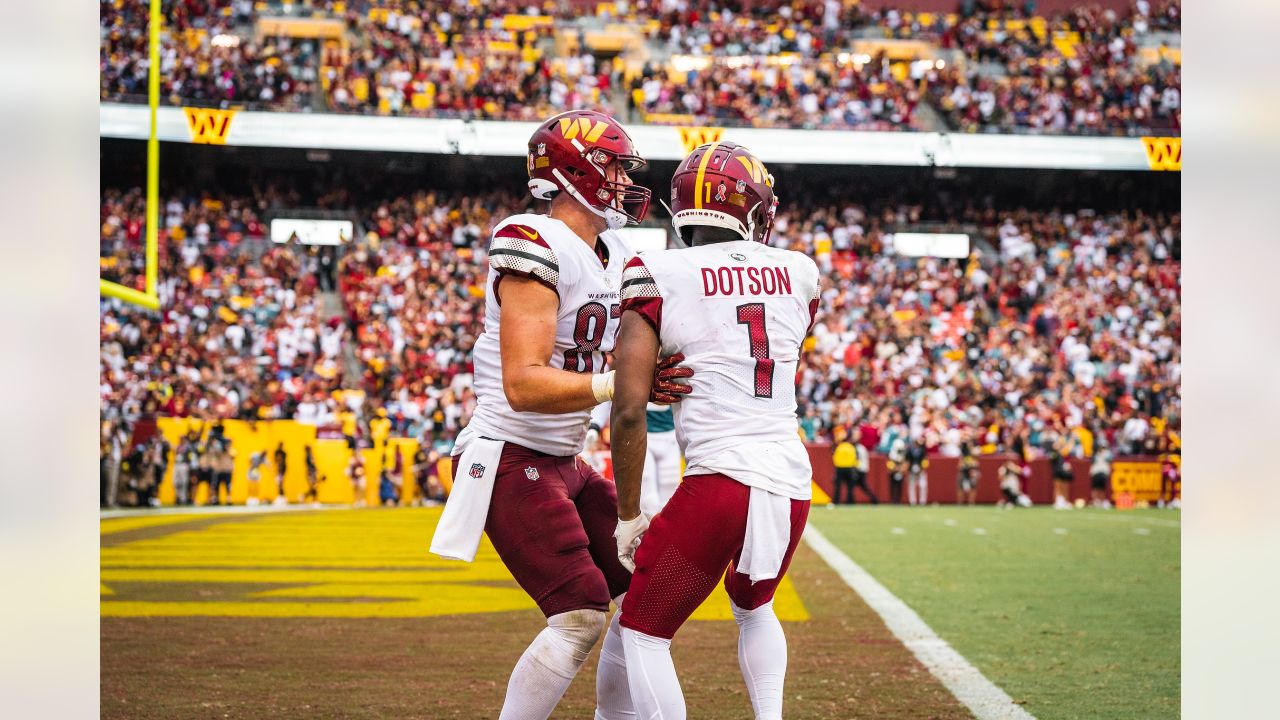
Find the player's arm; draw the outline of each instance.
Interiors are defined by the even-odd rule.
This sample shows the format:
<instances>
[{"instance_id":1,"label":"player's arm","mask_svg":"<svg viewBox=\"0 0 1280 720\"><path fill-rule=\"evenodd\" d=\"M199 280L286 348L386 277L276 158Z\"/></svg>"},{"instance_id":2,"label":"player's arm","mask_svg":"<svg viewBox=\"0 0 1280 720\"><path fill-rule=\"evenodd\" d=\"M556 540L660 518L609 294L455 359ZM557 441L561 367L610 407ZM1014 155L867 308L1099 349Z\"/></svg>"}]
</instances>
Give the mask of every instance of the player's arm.
<instances>
[{"instance_id":1,"label":"player's arm","mask_svg":"<svg viewBox=\"0 0 1280 720\"><path fill-rule=\"evenodd\" d=\"M607 398L609 378L599 375L576 373L550 366L555 343L559 299L558 294L537 280L512 275L504 278L497 288L502 305L500 332L500 349L504 392L512 410L553 414L574 412L594 407Z\"/></svg>"},{"instance_id":2,"label":"player's arm","mask_svg":"<svg viewBox=\"0 0 1280 720\"><path fill-rule=\"evenodd\" d=\"M639 515L641 478L647 450L646 412L654 379L659 347L658 336L654 329L637 311L623 311L615 358L615 392L611 420L611 447L620 520L630 520Z\"/></svg>"},{"instance_id":3,"label":"player's arm","mask_svg":"<svg viewBox=\"0 0 1280 720\"><path fill-rule=\"evenodd\" d=\"M494 290L502 309L499 335L504 394L515 411L554 414L574 412L590 408L611 397L612 374L581 374L551 367L550 362L554 351L559 300L559 261L554 251L534 228L512 223L496 229L489 250L489 263L499 276Z\"/></svg>"}]
</instances>

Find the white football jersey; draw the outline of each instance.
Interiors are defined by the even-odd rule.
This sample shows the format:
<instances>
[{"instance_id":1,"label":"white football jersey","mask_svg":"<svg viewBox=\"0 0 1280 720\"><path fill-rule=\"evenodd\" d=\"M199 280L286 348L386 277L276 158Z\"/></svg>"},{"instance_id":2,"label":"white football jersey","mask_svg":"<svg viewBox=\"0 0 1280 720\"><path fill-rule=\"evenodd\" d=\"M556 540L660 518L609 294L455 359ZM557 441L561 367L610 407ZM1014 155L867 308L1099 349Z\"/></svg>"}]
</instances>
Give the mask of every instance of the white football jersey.
<instances>
[{"instance_id":1,"label":"white football jersey","mask_svg":"<svg viewBox=\"0 0 1280 720\"><path fill-rule=\"evenodd\" d=\"M489 270L484 329L473 349L474 385L478 403L470 423L459 436L455 453L460 452L473 436L507 441L556 456L576 455L583 447L590 411L558 414L513 411L503 390L500 346L501 307L497 290L503 276L514 275L532 278L555 290L560 297L555 344L549 366L581 373L598 373L605 370L605 354L613 351L620 317L619 291L623 269L633 254L626 242L613 231L605 231L597 240L607 251L607 264L562 222L545 215L520 213L497 224L489 251Z\"/></svg>"},{"instance_id":2,"label":"white football jersey","mask_svg":"<svg viewBox=\"0 0 1280 720\"><path fill-rule=\"evenodd\" d=\"M685 475L721 473L743 483L794 499L810 500L812 471L807 452L799 436L794 384L802 344L812 325L819 291L819 273L814 261L802 254L746 240L643 253L630 263L623 275L623 308L642 314L658 331L662 356L684 353L682 364L693 368L692 392L673 408L677 439L689 465Z\"/></svg>"}]
</instances>

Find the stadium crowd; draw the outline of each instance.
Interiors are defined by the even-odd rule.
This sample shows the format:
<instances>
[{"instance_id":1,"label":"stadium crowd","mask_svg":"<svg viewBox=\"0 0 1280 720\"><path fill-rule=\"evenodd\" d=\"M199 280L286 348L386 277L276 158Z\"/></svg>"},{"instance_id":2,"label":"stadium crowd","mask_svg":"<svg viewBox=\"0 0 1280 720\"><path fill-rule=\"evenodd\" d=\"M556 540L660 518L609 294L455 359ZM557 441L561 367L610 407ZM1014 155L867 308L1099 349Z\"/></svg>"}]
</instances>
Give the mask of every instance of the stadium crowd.
<instances>
[{"instance_id":1,"label":"stadium crowd","mask_svg":"<svg viewBox=\"0 0 1280 720\"><path fill-rule=\"evenodd\" d=\"M639 22L652 21L649 36L663 44L669 52L707 56L774 55L790 53L814 59L825 52L845 48L870 21L859 5L839 0L759 0L750 4L695 0L637 0L627 5L633 18Z\"/></svg>"},{"instance_id":2,"label":"stadium crowd","mask_svg":"<svg viewBox=\"0 0 1280 720\"><path fill-rule=\"evenodd\" d=\"M896 79L883 55L864 65L827 58L778 65L759 59L750 62L729 64L717 62L704 69L689 71L682 81L667 68L649 67L632 82L632 105L644 111L649 122L694 123L762 127L881 130L910 129L919 96L914 86ZM676 114L674 121L661 119L662 114Z\"/></svg>"},{"instance_id":3,"label":"stadium crowd","mask_svg":"<svg viewBox=\"0 0 1280 720\"><path fill-rule=\"evenodd\" d=\"M1000 263L982 262L981 253L965 261L903 258L892 253L893 235L882 229L909 220L910 207L871 216L856 205L815 210L798 219L783 217L779 234L791 248L814 253L828 277L813 347L798 378L802 423L807 437L837 440L860 429L869 447L888 451L896 434L933 451L959 456L963 444L993 450L1038 447L1047 452L1074 436L1082 438L1076 454L1088 454L1094 441L1124 453L1164 452L1180 416L1180 217L1019 211L965 216L963 223L977 227L999 255Z\"/></svg>"},{"instance_id":4,"label":"stadium crowd","mask_svg":"<svg viewBox=\"0 0 1280 720\"><path fill-rule=\"evenodd\" d=\"M509 14L526 14L530 6L505 0L483 4L449 0L393 6L380 3L347 3L346 17L350 47L332 45L325 50L322 64L329 108L338 111L492 119L533 120L572 107L602 105L602 96L615 81L612 65L599 64L590 53L554 59L542 57L535 44L552 33L550 23L510 30L486 26L486 20ZM553 18L568 18L567 10L550 3L543 11Z\"/></svg>"},{"instance_id":5,"label":"stadium crowd","mask_svg":"<svg viewBox=\"0 0 1280 720\"><path fill-rule=\"evenodd\" d=\"M1177 133L1180 126L1180 66L1168 59L1140 59L1137 43L1153 32L1180 32L1179 0L1139 0L1125 13L1086 4L1051 18L1036 17L1032 3L963 0L953 13L913 13L898 9L872 10L838 0L763 0L746 5L712 0L640 0L607 6L669 52L697 57L707 64L687 72L664 60L628 74L621 59L601 60L585 49L576 5L549 1L538 7L505 0L482 3L448 0L401 3L369 1L308 3L310 10L346 21L344 42L255 37L256 4L241 0L199 3L186 0L173 4L161 49L162 94L167 102L263 106L292 111L323 107L329 111L490 119L533 120L570 107L632 107L657 122L696 122L778 127L891 130L918 127L913 114L920 101L930 103L954 130L1113 134ZM146 3L139 0L100 2L102 97L137 101L145 96L147 76ZM916 39L962 53L967 62L903 70L902 61L851 54L854 41L876 37ZM563 58L549 55L547 40L557 28L578 29L578 49ZM539 15L548 21L505 29L485 21L505 15Z\"/></svg>"},{"instance_id":6,"label":"stadium crowd","mask_svg":"<svg viewBox=\"0 0 1280 720\"><path fill-rule=\"evenodd\" d=\"M1116 454L1165 452L1178 442L1180 407L1180 216L978 209L931 210L888 202L865 205L847 200L788 209L780 214L771 242L815 256L825 277L820 317L797 379L801 429L810 441L839 441L857 433L868 447L891 453L898 438L931 452L958 455L962 448L1085 455L1105 446ZM162 315L103 299L101 307L101 400L106 454L112 431L150 415L228 419L289 418L333 428L367 445L375 417L395 435L419 438L444 453L475 407L469 352L481 328L486 274L485 243L496 221L529 205L521 196L495 191L479 196L430 191L366 204L356 211L365 235L345 250L331 282L316 251L265 241L261 213L297 200L272 191L255 198L171 198L165 205L160 260ZM103 277L141 288L141 193L104 191L101 232ZM894 230L927 221L975 233L975 253L966 260L908 258L894 253ZM331 288L340 296L343 316L325 310L319 291ZM344 371L343 352L350 345L359 374Z\"/></svg>"},{"instance_id":7,"label":"stadium crowd","mask_svg":"<svg viewBox=\"0 0 1280 720\"><path fill-rule=\"evenodd\" d=\"M1027 130L1077 134L1139 134L1152 130L1177 132L1180 127L1180 67L1164 58L1157 62L1138 62L1136 41L1155 27L1178 29L1179 3L1166 3L1154 18L1149 2L1139 2L1127 16L1084 4L1048 22L1049 29L1039 33L1023 25L1011 31L1004 28L1010 20L1026 21L1015 13L975 13L952 25L940 18L934 21L944 26L938 33L924 31L942 46L960 49L970 62L968 68L935 68L926 75L930 102L942 112L953 127L962 131ZM1058 26L1079 39L1058 41L1051 31ZM979 73L978 63L992 63L1002 68L1000 73ZM900 34L913 35L906 25L899 25Z\"/></svg>"},{"instance_id":8,"label":"stadium crowd","mask_svg":"<svg viewBox=\"0 0 1280 720\"><path fill-rule=\"evenodd\" d=\"M163 310L158 314L106 297L100 306L100 397L104 422L132 422L143 416L201 417L215 419L260 419L293 418L310 411L304 406L329 397L342 383L341 355L346 331L341 321L327 318L318 293L323 277L319 254L271 243L257 214L275 202L286 202L286 197L266 195L256 199L174 197L165 202L159 243L158 292ZM145 258L142 235L146 206L141 192L105 190L101 201L101 277L138 289L144 288Z\"/></svg>"},{"instance_id":9,"label":"stadium crowd","mask_svg":"<svg viewBox=\"0 0 1280 720\"><path fill-rule=\"evenodd\" d=\"M160 54L160 102L188 105L227 106L259 106L290 111L309 109L316 80L315 43L283 37L254 40L244 31L254 15L253 3L242 0L211 2L182 0L166 7ZM149 63L148 3L143 0L101 0L100 5L100 89L102 99L143 102L147 96Z\"/></svg>"}]
</instances>

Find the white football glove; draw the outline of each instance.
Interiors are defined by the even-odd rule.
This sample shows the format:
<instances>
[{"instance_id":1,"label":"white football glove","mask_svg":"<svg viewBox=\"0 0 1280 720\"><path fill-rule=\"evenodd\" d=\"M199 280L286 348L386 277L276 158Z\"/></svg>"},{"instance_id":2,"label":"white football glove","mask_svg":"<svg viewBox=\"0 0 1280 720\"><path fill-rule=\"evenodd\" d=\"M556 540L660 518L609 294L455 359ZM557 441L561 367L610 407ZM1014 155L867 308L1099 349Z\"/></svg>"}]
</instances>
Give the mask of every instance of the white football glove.
<instances>
[{"instance_id":1,"label":"white football glove","mask_svg":"<svg viewBox=\"0 0 1280 720\"><path fill-rule=\"evenodd\" d=\"M619 561L628 571L635 572L634 554L649 526L649 519L642 513L630 520L619 520L614 534L617 544Z\"/></svg>"}]
</instances>

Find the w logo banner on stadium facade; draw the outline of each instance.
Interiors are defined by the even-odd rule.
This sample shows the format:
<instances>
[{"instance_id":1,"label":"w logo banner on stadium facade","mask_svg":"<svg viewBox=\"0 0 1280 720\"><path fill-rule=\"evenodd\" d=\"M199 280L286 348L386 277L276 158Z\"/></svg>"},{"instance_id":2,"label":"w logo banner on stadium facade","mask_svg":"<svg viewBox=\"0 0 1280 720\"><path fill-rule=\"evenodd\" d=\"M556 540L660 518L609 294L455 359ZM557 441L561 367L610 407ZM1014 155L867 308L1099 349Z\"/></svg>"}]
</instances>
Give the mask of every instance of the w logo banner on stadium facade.
<instances>
[{"instance_id":1,"label":"w logo banner on stadium facade","mask_svg":"<svg viewBox=\"0 0 1280 720\"><path fill-rule=\"evenodd\" d=\"M1144 143L1148 164L1151 170L1158 171L1181 171L1181 137L1145 137L1141 139Z\"/></svg>"},{"instance_id":2,"label":"w logo banner on stadium facade","mask_svg":"<svg viewBox=\"0 0 1280 720\"><path fill-rule=\"evenodd\" d=\"M720 141L724 131L723 128L703 127L678 127L678 131L686 156L700 146Z\"/></svg>"},{"instance_id":3,"label":"w logo banner on stadium facade","mask_svg":"<svg viewBox=\"0 0 1280 720\"><path fill-rule=\"evenodd\" d=\"M198 144L210 144L225 145L232 119L235 114L235 110L222 110L206 108L196 108L184 107L183 111L187 120L192 142Z\"/></svg>"}]
</instances>

